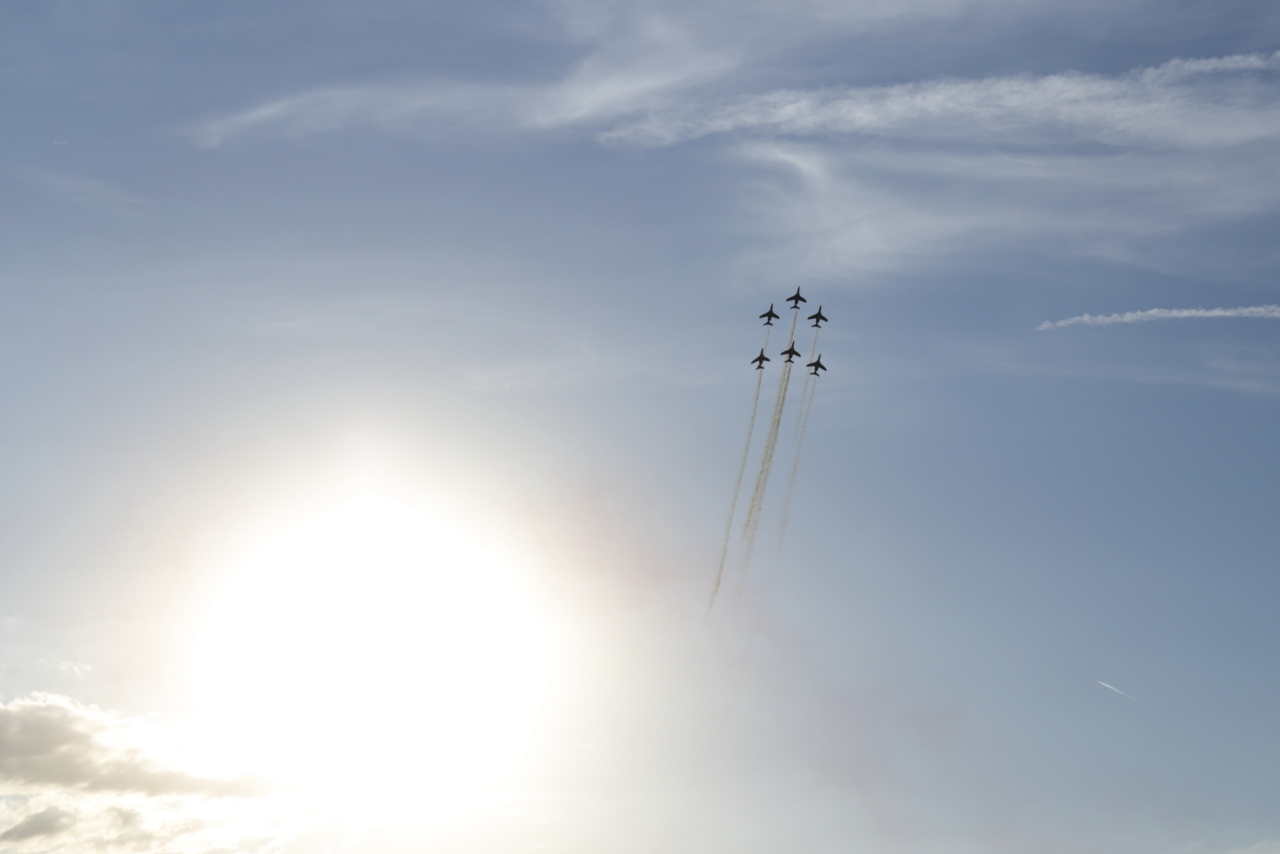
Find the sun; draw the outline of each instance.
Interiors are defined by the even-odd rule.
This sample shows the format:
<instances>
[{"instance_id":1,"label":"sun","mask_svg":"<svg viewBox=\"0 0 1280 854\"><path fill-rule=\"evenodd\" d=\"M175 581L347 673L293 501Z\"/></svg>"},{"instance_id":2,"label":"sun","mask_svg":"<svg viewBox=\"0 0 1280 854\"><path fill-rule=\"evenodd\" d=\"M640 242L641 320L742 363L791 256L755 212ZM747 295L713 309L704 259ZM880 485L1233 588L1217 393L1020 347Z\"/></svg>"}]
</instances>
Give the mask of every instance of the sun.
<instances>
[{"instance_id":1,"label":"sun","mask_svg":"<svg viewBox=\"0 0 1280 854\"><path fill-rule=\"evenodd\" d=\"M480 525L381 484L347 489L254 537L229 556L224 583L209 605L194 665L207 713L224 736L225 749L256 770L317 794L388 810L411 802L417 812L450 810L489 797L516 768L538 724L556 675L556 651L551 622L517 553Z\"/></svg>"}]
</instances>

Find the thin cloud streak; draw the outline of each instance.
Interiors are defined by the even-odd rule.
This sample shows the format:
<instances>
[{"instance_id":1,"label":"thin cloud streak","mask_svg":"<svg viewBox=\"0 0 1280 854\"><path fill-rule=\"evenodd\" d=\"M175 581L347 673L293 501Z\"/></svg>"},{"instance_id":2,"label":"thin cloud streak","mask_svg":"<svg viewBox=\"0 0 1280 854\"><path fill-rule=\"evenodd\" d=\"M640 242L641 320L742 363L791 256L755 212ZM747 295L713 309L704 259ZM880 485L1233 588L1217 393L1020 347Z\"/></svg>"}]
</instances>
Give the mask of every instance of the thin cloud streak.
<instances>
[{"instance_id":1,"label":"thin cloud streak","mask_svg":"<svg viewBox=\"0 0 1280 854\"><path fill-rule=\"evenodd\" d=\"M326 87L277 99L240 112L199 123L191 133L202 147L216 147L228 139L250 131L271 129L294 135L333 131L348 127L372 126L388 131L437 133L452 129L539 131L604 121L663 107L676 92L728 73L740 63L731 53L706 48L676 24L656 16L638 25L629 44L604 45L586 57L572 72L558 81L537 85L478 84L445 80L420 80L382 85Z\"/></svg>"},{"instance_id":2,"label":"thin cloud streak","mask_svg":"<svg viewBox=\"0 0 1280 854\"><path fill-rule=\"evenodd\" d=\"M656 53L644 59L593 54L565 79L539 86L476 84L441 79L382 85L331 87L292 95L198 125L192 133L201 146L212 147L250 130L273 128L292 134L325 132L366 125L394 131L425 127L464 126L536 131L647 116L598 133L602 143L661 147L712 135L744 132L773 137L816 137L837 135L1031 144L1092 142L1118 147L1152 145L1182 149L1200 149L1242 144L1280 136L1280 98L1273 87L1257 85L1257 75L1280 71L1280 52L1244 54L1204 59L1180 59L1114 76L1066 72L1038 77L1021 75L970 80L943 79L886 86L773 91L714 104L687 92L700 84L723 77L740 64L727 53L703 50L676 27L656 27L648 38Z\"/></svg>"},{"instance_id":3,"label":"thin cloud streak","mask_svg":"<svg viewBox=\"0 0 1280 854\"><path fill-rule=\"evenodd\" d=\"M1045 321L1037 327L1038 331L1075 325L1100 326L1149 322L1158 320L1202 318L1247 318L1280 319L1280 305L1264 305L1229 309L1220 308L1212 309L1156 309L1128 312L1102 316L1086 314L1057 321Z\"/></svg>"},{"instance_id":4,"label":"thin cloud streak","mask_svg":"<svg viewBox=\"0 0 1280 854\"><path fill-rule=\"evenodd\" d=\"M204 123L193 131L200 144L211 147L245 134L301 135L363 126L424 137L455 133L578 133L612 146L668 146L718 134L741 139L730 155L792 177L759 185L770 198L756 207L761 247L744 260L744 268L801 279L890 274L919 267L958 248L1002 247L1016 240L1056 234L1055 253L1108 258L1155 269L1196 263L1194 258L1171 261L1167 238L1216 220L1268 212L1280 207L1272 146L1258 144L1280 136L1279 53L1249 53L1202 59L1179 59L1113 76L1078 73L923 81L892 86L775 91L727 101L711 99L706 83L722 86L741 62L730 51L707 50L686 30L665 21L651 23L627 45L603 44L564 78L542 84L490 85L434 80L375 86L331 87L294 95Z\"/></svg>"},{"instance_id":5,"label":"thin cloud streak","mask_svg":"<svg viewBox=\"0 0 1280 854\"><path fill-rule=\"evenodd\" d=\"M100 213L122 217L134 217L144 215L154 206L151 201L132 194L106 181L51 170L35 168L16 172L17 177L54 199Z\"/></svg>"},{"instance_id":6,"label":"thin cloud streak","mask_svg":"<svg viewBox=\"0 0 1280 854\"><path fill-rule=\"evenodd\" d=\"M1029 143L1095 142L1114 146L1159 145L1194 149L1246 143L1280 134L1280 103L1273 88L1253 85L1244 74L1280 71L1280 53L1257 53L1196 60L1179 59L1114 77L1070 72L1037 77L1015 76L968 80L947 79L877 87L786 90L751 96L717 106L697 104L652 113L646 120L603 133L602 140L646 146L668 145L711 135L747 131L769 136L799 137L853 135L936 140L988 140Z\"/></svg>"},{"instance_id":7,"label":"thin cloud streak","mask_svg":"<svg viewBox=\"0 0 1280 854\"><path fill-rule=\"evenodd\" d=\"M1141 703L1141 701L1113 686L1099 680L1098 684L1103 687L1108 689L1134 702Z\"/></svg>"}]
</instances>

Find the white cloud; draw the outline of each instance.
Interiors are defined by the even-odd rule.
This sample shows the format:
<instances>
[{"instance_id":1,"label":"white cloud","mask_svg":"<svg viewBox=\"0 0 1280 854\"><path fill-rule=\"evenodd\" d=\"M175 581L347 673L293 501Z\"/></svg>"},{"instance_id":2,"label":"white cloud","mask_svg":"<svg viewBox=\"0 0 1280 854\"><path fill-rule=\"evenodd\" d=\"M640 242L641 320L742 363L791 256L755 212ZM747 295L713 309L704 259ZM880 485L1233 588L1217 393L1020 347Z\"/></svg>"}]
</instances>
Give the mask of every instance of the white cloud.
<instances>
[{"instance_id":1,"label":"white cloud","mask_svg":"<svg viewBox=\"0 0 1280 854\"><path fill-rule=\"evenodd\" d=\"M137 792L148 795L193 794L213 796L249 796L263 793L262 784L248 779L222 780L199 777L168 767L147 755L141 747L130 742L128 723L95 708L78 705L69 699L45 694L35 694L0 706L0 779L11 783L95 791Z\"/></svg>"},{"instance_id":2,"label":"white cloud","mask_svg":"<svg viewBox=\"0 0 1280 854\"><path fill-rule=\"evenodd\" d=\"M1046 321L1038 326L1038 331L1074 325L1100 326L1149 322L1158 320L1204 318L1253 318L1280 319L1280 305L1264 305L1229 309L1153 309L1142 311L1134 311L1102 316L1097 316L1086 314L1054 322Z\"/></svg>"},{"instance_id":3,"label":"white cloud","mask_svg":"<svg viewBox=\"0 0 1280 854\"><path fill-rule=\"evenodd\" d=\"M205 122L195 129L195 136L202 146L215 147L229 138L254 129L276 127L293 134L330 131L353 125L370 125L387 130L398 130L424 116L475 123L505 120L527 96L523 88L459 84L443 81L424 81L401 85L328 87L277 99L239 113Z\"/></svg>"},{"instance_id":4,"label":"white cloud","mask_svg":"<svg viewBox=\"0 0 1280 854\"><path fill-rule=\"evenodd\" d=\"M567 78L540 86L485 86L435 81L383 86L332 88L294 95L204 124L196 135L207 146L250 131L306 133L363 125L417 133L458 126L528 132L573 128L611 144L670 145L716 134L745 140L733 147L747 162L767 167L766 179L754 184L756 246L743 268L786 280L897 272L946 255L995 249L1015 242L1065 256L1082 255L1182 273L1212 260L1184 257L1167 239L1200 226L1280 210L1280 172L1272 143L1280 134L1280 52L1175 60L1113 76L1076 73L915 82L891 86L776 91L727 100L712 100L704 83L722 80L739 65L739 54L706 36L704 22L655 13L641 15L622 3L593 14L577 11L578 29L599 43ZM630 23L626 37L610 35L619 20Z\"/></svg>"},{"instance_id":5,"label":"white cloud","mask_svg":"<svg viewBox=\"0 0 1280 854\"><path fill-rule=\"evenodd\" d=\"M1052 257L1087 256L1183 274L1214 262L1211 258L1188 257L1170 238L1204 224L1280 210L1280 179L1268 150L1254 157L1216 158L1193 152L1112 151L1105 153L1013 152L982 150L924 151L908 146L847 147L810 141L758 141L738 148L746 160L767 170L756 184L752 214L758 234L757 247L744 265L765 277L796 279L862 277L922 268L945 256L953 260L1018 246Z\"/></svg>"},{"instance_id":6,"label":"white cloud","mask_svg":"<svg viewBox=\"0 0 1280 854\"><path fill-rule=\"evenodd\" d=\"M510 85L462 83L444 80L421 80L381 85L328 87L273 100L241 112L203 122L193 130L198 143L211 148L234 136L254 130L274 129L289 134L330 131L352 126L372 126L387 130L431 133L453 127L543 130L606 120L661 105L677 91L723 74L738 64L731 54L706 48L672 17L646 14L628 29L626 38L606 40L586 56L573 72L555 83Z\"/></svg>"},{"instance_id":7,"label":"white cloud","mask_svg":"<svg viewBox=\"0 0 1280 854\"><path fill-rule=\"evenodd\" d=\"M1280 71L1280 53L1239 55L1213 59L1180 60L1114 77L1069 72L1038 77L1020 76L967 80L939 80L877 87L781 90L718 104L695 103L653 112L645 120L605 132L603 139L645 145L665 145L715 134L747 131L772 136L800 137L850 135L936 140L980 140L1002 144L1040 142L1096 142L1118 146L1149 145L1198 148L1237 144L1273 137L1280 132L1280 91L1240 77L1245 73Z\"/></svg>"},{"instance_id":8,"label":"white cloud","mask_svg":"<svg viewBox=\"0 0 1280 854\"><path fill-rule=\"evenodd\" d=\"M0 852L47 851L52 845L65 854L86 854L114 850L158 850L187 854L224 850L273 852L285 850L293 840L317 825L310 807L288 793L267 793L264 787L248 780L218 780L190 773L155 758L146 747L158 739L157 723L127 718L59 696L35 694L0 705Z\"/></svg>"},{"instance_id":9,"label":"white cloud","mask_svg":"<svg viewBox=\"0 0 1280 854\"><path fill-rule=\"evenodd\" d=\"M54 806L50 806L27 816L11 827L0 834L0 842L19 842L30 838L51 836L59 834L73 826L76 819L72 813Z\"/></svg>"},{"instance_id":10,"label":"white cloud","mask_svg":"<svg viewBox=\"0 0 1280 854\"><path fill-rule=\"evenodd\" d=\"M542 85L486 85L434 80L384 85L331 87L276 99L244 111L205 122L194 131L202 145L213 146L249 130L273 128L295 134L366 125L393 131L457 125L534 129L598 124L647 112L646 117L602 131L600 139L618 144L667 145L716 134L740 133L789 138L847 136L935 141L984 142L1004 146L1076 143L1202 149L1266 140L1280 134L1280 91L1258 77L1280 70L1280 54L1247 54L1196 60L1179 59L1114 77L1077 73L964 80L946 79L877 87L780 90L723 102L707 101L691 89L736 69L740 60L731 50L709 50L668 18L650 17L628 41L607 43L592 53L566 79Z\"/></svg>"}]
</instances>

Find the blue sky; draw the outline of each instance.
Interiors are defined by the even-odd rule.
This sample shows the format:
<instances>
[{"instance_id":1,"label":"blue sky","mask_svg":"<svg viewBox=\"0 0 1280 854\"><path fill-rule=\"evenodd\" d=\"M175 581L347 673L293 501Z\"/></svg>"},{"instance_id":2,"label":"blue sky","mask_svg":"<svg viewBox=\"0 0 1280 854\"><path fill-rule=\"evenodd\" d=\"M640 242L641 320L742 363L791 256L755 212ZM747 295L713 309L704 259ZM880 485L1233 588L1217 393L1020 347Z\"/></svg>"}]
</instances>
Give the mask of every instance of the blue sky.
<instances>
[{"instance_id":1,"label":"blue sky","mask_svg":"<svg viewBox=\"0 0 1280 854\"><path fill-rule=\"evenodd\" d=\"M0 695L0 851L149 850L679 852L1280 852L1275 532L1280 396L1275 230L1280 221L1280 15L1262 1L1059 3L1018 0L211 4L62 0L0 9L0 279L6 296L0 338ZM831 318L783 542L778 540L795 435L784 429L751 566L735 550L714 612L705 611L751 407L760 312L798 288ZM273 738L342 772L312 789L251 760ZM430 670L497 636L510 644L467 662L497 694L445 691ZM425 515L413 537L359 515L391 494ZM333 570L323 554L349 554L352 518L371 536L367 560ZM477 701L531 712L460 734ZM436 631L477 602L460 577L494 583L494 608ZM388 563L437 567L411 580L378 563L379 547L411 538ZM542 642L546 626L547 683L525 683ZM301 530L313 538L311 557L279 557ZM486 575L497 548L518 575ZM766 412L779 374L776 357L764 379Z\"/></svg>"}]
</instances>

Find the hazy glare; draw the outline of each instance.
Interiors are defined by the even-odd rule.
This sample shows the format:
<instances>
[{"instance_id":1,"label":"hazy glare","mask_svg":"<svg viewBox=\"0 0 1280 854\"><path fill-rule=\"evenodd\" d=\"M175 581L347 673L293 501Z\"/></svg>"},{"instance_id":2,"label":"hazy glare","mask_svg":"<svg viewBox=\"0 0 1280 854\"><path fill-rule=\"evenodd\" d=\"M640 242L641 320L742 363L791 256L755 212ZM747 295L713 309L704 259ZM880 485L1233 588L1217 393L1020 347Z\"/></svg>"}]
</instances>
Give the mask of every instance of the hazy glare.
<instances>
[{"instance_id":1,"label":"hazy glare","mask_svg":"<svg viewBox=\"0 0 1280 854\"><path fill-rule=\"evenodd\" d=\"M1280 14L1264 1L1067 4L1031 0L370 2L167 4L146 0L20 2L0 7L0 288L0 701L0 852L664 852L1279 853L1275 577L1280 359L1275 235L1280 204ZM789 296L797 287L831 319L817 345L797 326L796 347L830 370L778 393ZM758 317L772 302L784 316L767 343ZM742 458L760 375L751 453Z\"/></svg>"}]
</instances>

